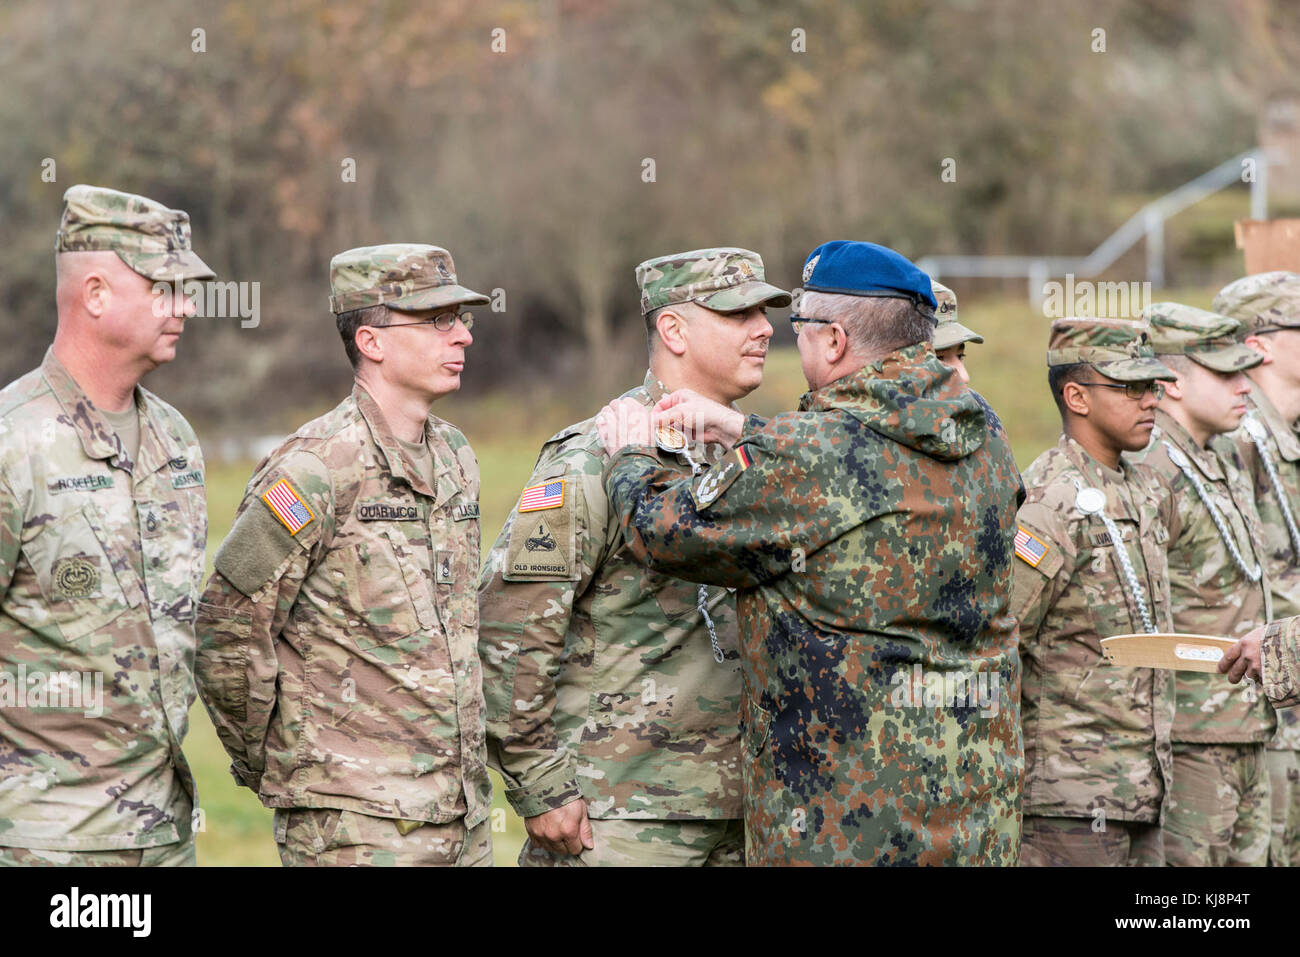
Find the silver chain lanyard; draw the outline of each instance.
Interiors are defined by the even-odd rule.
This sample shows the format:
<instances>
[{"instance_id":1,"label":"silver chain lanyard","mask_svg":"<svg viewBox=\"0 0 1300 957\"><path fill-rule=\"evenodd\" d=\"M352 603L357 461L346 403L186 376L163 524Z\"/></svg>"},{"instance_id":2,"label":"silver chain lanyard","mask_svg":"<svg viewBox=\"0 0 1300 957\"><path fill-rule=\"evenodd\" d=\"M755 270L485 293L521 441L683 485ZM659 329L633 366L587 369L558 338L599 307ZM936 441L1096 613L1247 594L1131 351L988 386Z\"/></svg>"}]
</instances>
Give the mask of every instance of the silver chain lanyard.
<instances>
[{"instance_id":1,"label":"silver chain lanyard","mask_svg":"<svg viewBox=\"0 0 1300 957\"><path fill-rule=\"evenodd\" d=\"M1281 509L1291 542L1294 557L1300 561L1300 529L1298 529L1284 488L1272 457L1267 448L1266 441L1266 433L1262 424L1249 414L1242 423L1254 443L1260 456Z\"/></svg>"},{"instance_id":2,"label":"silver chain lanyard","mask_svg":"<svg viewBox=\"0 0 1300 957\"><path fill-rule=\"evenodd\" d=\"M697 608L706 626L709 635L714 660L719 664L724 664L726 659L719 645L714 622L707 608L708 595L707 586L700 584L698 589ZM708 469L707 463L696 461L690 454L689 445L678 451L690 466L693 478Z\"/></svg>"},{"instance_id":3,"label":"silver chain lanyard","mask_svg":"<svg viewBox=\"0 0 1300 957\"><path fill-rule=\"evenodd\" d=\"M1171 460L1191 482L1201 501L1209 513L1225 545L1238 568L1250 582L1255 583L1260 581L1262 570L1260 566L1248 567L1226 522L1219 510L1210 498L1207 490L1185 455L1167 441L1161 440Z\"/></svg>"},{"instance_id":4,"label":"silver chain lanyard","mask_svg":"<svg viewBox=\"0 0 1300 957\"><path fill-rule=\"evenodd\" d=\"M1102 520L1113 545L1122 570L1139 613L1145 631L1150 634L1156 634L1157 630L1151 617L1144 590L1138 578L1118 528L1105 510L1105 494L1096 489L1085 490L1077 479L1073 481L1079 494L1076 500L1076 508L1085 514L1097 514ZM1093 498L1085 499L1085 492L1096 492L1095 502Z\"/></svg>"}]
</instances>

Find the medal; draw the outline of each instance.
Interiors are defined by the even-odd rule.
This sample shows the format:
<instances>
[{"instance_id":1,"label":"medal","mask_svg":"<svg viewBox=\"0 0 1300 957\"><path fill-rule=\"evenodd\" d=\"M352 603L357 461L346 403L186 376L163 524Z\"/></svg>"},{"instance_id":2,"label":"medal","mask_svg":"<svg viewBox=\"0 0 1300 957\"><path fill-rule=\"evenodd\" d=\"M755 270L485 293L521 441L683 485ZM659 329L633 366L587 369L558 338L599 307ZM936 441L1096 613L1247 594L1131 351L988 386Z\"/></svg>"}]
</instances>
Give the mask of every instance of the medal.
<instances>
[{"instance_id":1,"label":"medal","mask_svg":"<svg viewBox=\"0 0 1300 957\"><path fill-rule=\"evenodd\" d=\"M679 453L685 450L687 444L686 439L682 432L671 426L661 425L656 428L656 441L659 448L670 453Z\"/></svg>"}]
</instances>

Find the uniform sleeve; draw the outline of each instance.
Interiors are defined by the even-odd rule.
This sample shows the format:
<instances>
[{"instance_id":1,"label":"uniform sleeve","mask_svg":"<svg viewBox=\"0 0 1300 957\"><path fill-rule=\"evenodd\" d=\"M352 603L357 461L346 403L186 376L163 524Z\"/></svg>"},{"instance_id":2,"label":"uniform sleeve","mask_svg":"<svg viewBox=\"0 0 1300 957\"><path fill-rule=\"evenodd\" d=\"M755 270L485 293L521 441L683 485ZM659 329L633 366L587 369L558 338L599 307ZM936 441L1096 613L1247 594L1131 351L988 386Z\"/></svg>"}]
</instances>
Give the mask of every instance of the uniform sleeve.
<instances>
[{"instance_id":1,"label":"uniform sleeve","mask_svg":"<svg viewBox=\"0 0 1300 957\"><path fill-rule=\"evenodd\" d=\"M265 764L265 737L275 708L278 667L275 642L285 625L305 579L319 557L321 545L332 537L334 526L333 495L330 476L322 461L307 453L297 453L254 477L236 516L235 524L216 555L214 572L201 596L196 623L198 646L195 671L199 692L232 763L231 771L237 782L257 791ZM290 531L302 518L310 518L305 525ZM295 499L306 511L294 510Z\"/></svg>"},{"instance_id":2,"label":"uniform sleeve","mask_svg":"<svg viewBox=\"0 0 1300 957\"><path fill-rule=\"evenodd\" d=\"M599 473L603 463L593 455L585 457L585 468L553 462L540 463L529 482L529 489L562 481L564 501L557 507L520 512L518 501L487 559L480 589L480 657L483 665L489 764L500 772L507 786L506 799L520 816L531 817L581 798L574 756L561 744L554 720L557 703L556 681L576 599L586 592L607 554L608 511Z\"/></svg>"},{"instance_id":3,"label":"uniform sleeve","mask_svg":"<svg viewBox=\"0 0 1300 957\"><path fill-rule=\"evenodd\" d=\"M815 435L801 435L797 428L777 418L741 442L700 476L686 478L663 468L649 449L625 448L606 468L605 484L614 520L618 523L624 543L642 564L662 573L693 582L732 587L753 587L790 572L796 555L808 556L862 521L844 497L831 494L825 483L833 477L828 455L818 455ZM806 507L790 508L793 501Z\"/></svg>"},{"instance_id":4,"label":"uniform sleeve","mask_svg":"<svg viewBox=\"0 0 1300 957\"><path fill-rule=\"evenodd\" d=\"M1261 647L1261 667L1263 691L1276 707L1287 707L1300 705L1300 617L1292 617L1274 622L1267 628Z\"/></svg>"},{"instance_id":5,"label":"uniform sleeve","mask_svg":"<svg viewBox=\"0 0 1300 957\"><path fill-rule=\"evenodd\" d=\"M1068 582L1067 555L1068 538L1057 515L1045 506L1035 502L1022 505L1017 515L1017 539L1021 542L1016 549L1013 564L1013 581L1011 611L1019 623L1021 644L1029 644L1034 641L1047 613L1055 603Z\"/></svg>"},{"instance_id":6,"label":"uniform sleeve","mask_svg":"<svg viewBox=\"0 0 1300 957\"><path fill-rule=\"evenodd\" d=\"M5 475L0 472L0 603L4 599L13 576L15 567L21 550L21 538L23 523L23 513L22 504L14 493Z\"/></svg>"}]
</instances>

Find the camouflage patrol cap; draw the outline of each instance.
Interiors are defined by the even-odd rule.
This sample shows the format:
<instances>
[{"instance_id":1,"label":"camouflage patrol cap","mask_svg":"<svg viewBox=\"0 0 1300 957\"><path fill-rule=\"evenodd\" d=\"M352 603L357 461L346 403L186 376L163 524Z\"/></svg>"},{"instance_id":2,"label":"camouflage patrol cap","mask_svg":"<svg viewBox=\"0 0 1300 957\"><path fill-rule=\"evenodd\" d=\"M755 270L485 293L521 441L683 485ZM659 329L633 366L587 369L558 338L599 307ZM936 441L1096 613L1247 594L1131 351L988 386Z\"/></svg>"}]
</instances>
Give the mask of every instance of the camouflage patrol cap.
<instances>
[{"instance_id":1,"label":"camouflage patrol cap","mask_svg":"<svg viewBox=\"0 0 1300 957\"><path fill-rule=\"evenodd\" d=\"M1143 317L1150 326L1153 347L1158 355L1185 355L1204 367L1219 372L1233 372L1251 368L1262 363L1263 355L1237 342L1236 336L1241 324L1235 319L1175 302L1152 303L1143 310Z\"/></svg>"},{"instance_id":2,"label":"camouflage patrol cap","mask_svg":"<svg viewBox=\"0 0 1300 957\"><path fill-rule=\"evenodd\" d=\"M944 285L932 279L931 285L937 304L935 311L937 322L933 338L933 347L936 352L951 348L966 342L984 343L983 337L958 322L957 299L954 292Z\"/></svg>"},{"instance_id":3,"label":"camouflage patrol cap","mask_svg":"<svg viewBox=\"0 0 1300 957\"><path fill-rule=\"evenodd\" d=\"M1049 368L1086 362L1104 376L1122 382L1134 382L1160 379L1173 381L1177 376L1156 358L1145 323L1128 320L1069 317L1055 320L1051 323L1047 363Z\"/></svg>"},{"instance_id":4,"label":"camouflage patrol cap","mask_svg":"<svg viewBox=\"0 0 1300 957\"><path fill-rule=\"evenodd\" d=\"M790 293L766 283L762 257L751 251L739 248L721 247L695 250L647 260L636 267L636 278L641 291L641 310L644 315L662 307L690 301L717 312L735 312L761 304L786 307L791 301Z\"/></svg>"},{"instance_id":5,"label":"camouflage patrol cap","mask_svg":"<svg viewBox=\"0 0 1300 957\"><path fill-rule=\"evenodd\" d=\"M458 285L451 253L440 247L423 244L388 244L351 249L334 256L330 264L330 311L339 314L376 305L384 305L400 311L415 311L462 304L488 303L490 297Z\"/></svg>"},{"instance_id":6,"label":"camouflage patrol cap","mask_svg":"<svg viewBox=\"0 0 1300 957\"><path fill-rule=\"evenodd\" d=\"M1213 308L1215 312L1237 320L1241 323L1237 338L1283 329L1300 327L1300 274L1287 271L1273 271L1246 276L1236 280L1224 287L1213 300Z\"/></svg>"},{"instance_id":7,"label":"camouflage patrol cap","mask_svg":"<svg viewBox=\"0 0 1300 957\"><path fill-rule=\"evenodd\" d=\"M113 251L133 271L151 280L212 279L216 274L192 251L189 215L185 211L171 209L146 197L78 183L64 193L64 206L55 244L56 253L88 251Z\"/></svg>"}]
</instances>

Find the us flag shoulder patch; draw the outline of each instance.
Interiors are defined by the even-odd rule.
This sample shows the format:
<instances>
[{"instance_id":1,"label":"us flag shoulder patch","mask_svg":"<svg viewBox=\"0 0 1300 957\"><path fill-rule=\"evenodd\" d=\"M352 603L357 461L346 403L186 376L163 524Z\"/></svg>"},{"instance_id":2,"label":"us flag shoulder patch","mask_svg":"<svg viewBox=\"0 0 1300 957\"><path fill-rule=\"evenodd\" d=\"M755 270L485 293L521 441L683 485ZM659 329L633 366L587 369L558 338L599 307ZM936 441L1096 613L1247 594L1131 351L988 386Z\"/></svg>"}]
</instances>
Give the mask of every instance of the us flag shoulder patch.
<instances>
[{"instance_id":1,"label":"us flag shoulder patch","mask_svg":"<svg viewBox=\"0 0 1300 957\"><path fill-rule=\"evenodd\" d=\"M1048 552L1050 547L1022 526L1018 526L1014 541L1015 554L1032 567L1037 567Z\"/></svg>"},{"instance_id":2,"label":"us flag shoulder patch","mask_svg":"<svg viewBox=\"0 0 1300 957\"><path fill-rule=\"evenodd\" d=\"M303 498L286 480L282 479L271 486L261 497L264 502L291 534L296 534L316 518Z\"/></svg>"},{"instance_id":3,"label":"us flag shoulder patch","mask_svg":"<svg viewBox=\"0 0 1300 957\"><path fill-rule=\"evenodd\" d=\"M564 480L556 480L527 488L523 491L517 511L521 513L562 507L564 499Z\"/></svg>"}]
</instances>

